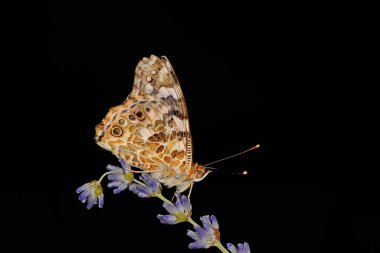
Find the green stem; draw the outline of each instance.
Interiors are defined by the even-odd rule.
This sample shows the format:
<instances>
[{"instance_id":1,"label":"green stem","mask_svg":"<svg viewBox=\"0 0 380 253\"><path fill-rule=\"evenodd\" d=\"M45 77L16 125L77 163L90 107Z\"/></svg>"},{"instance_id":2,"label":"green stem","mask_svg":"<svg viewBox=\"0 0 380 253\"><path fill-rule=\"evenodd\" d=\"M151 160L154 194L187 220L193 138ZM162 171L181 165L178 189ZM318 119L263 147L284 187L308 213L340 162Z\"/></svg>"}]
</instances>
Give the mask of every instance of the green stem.
<instances>
[{"instance_id":1,"label":"green stem","mask_svg":"<svg viewBox=\"0 0 380 253\"><path fill-rule=\"evenodd\" d=\"M193 221L191 217L189 217L187 221L194 226L194 227L199 226L194 220Z\"/></svg>"},{"instance_id":2,"label":"green stem","mask_svg":"<svg viewBox=\"0 0 380 253\"><path fill-rule=\"evenodd\" d=\"M134 182L142 186L147 186L145 184L140 181L136 179L133 179L133 183Z\"/></svg>"},{"instance_id":3,"label":"green stem","mask_svg":"<svg viewBox=\"0 0 380 253\"><path fill-rule=\"evenodd\" d=\"M219 242L214 245L214 246L218 248L221 252L225 253L229 253L229 251Z\"/></svg>"},{"instance_id":4,"label":"green stem","mask_svg":"<svg viewBox=\"0 0 380 253\"><path fill-rule=\"evenodd\" d=\"M173 206L173 203L166 198L160 193L161 194L157 194L156 197L157 197L163 201L164 202L169 203L167 204L172 204Z\"/></svg>"},{"instance_id":5,"label":"green stem","mask_svg":"<svg viewBox=\"0 0 380 253\"><path fill-rule=\"evenodd\" d=\"M98 183L100 184L104 177L107 175L112 174L117 172L110 171L112 172L107 172L105 173L99 178Z\"/></svg>"},{"instance_id":6,"label":"green stem","mask_svg":"<svg viewBox=\"0 0 380 253\"><path fill-rule=\"evenodd\" d=\"M173 205L175 204L162 195L162 193L159 193L154 196L169 204ZM231 253L219 242L217 242L214 246L218 248L221 252L226 253ZM195 227L200 226L190 217L188 217L187 221ZM134 182L142 186L146 186L144 183L136 179L133 179L133 183Z\"/></svg>"}]
</instances>

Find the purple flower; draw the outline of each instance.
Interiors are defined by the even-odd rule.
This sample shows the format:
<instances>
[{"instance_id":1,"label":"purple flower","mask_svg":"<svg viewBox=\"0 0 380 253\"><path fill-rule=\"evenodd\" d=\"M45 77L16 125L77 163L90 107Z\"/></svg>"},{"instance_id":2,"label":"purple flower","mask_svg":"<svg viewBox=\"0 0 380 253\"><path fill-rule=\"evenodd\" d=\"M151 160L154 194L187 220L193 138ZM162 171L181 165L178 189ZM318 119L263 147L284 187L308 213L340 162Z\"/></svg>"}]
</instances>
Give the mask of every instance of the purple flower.
<instances>
[{"instance_id":1,"label":"purple flower","mask_svg":"<svg viewBox=\"0 0 380 253\"><path fill-rule=\"evenodd\" d=\"M211 214L211 218L209 215L207 215L200 218L203 224L203 227L198 226L194 227L195 231L188 230L187 235L196 241L192 242L194 243L190 243L188 247L191 249L209 248L210 247L215 245L220 242L220 238L219 225L215 216Z\"/></svg>"},{"instance_id":2,"label":"purple flower","mask_svg":"<svg viewBox=\"0 0 380 253\"><path fill-rule=\"evenodd\" d=\"M98 204L99 208L102 208L104 204L104 197L103 190L101 186L98 181L94 180L89 183L87 183L78 188L77 187L76 193L80 194L79 196L79 200L83 203L87 202L87 209L91 209L94 205Z\"/></svg>"},{"instance_id":3,"label":"purple flower","mask_svg":"<svg viewBox=\"0 0 380 253\"><path fill-rule=\"evenodd\" d=\"M115 166L111 165L107 165L107 170L108 170L115 173L113 173L108 175L108 178L110 181L107 186L110 188L116 188L113 190L114 194L117 194L126 189L134 179L134 173L130 171L131 167L124 159L119 159L120 164L121 162L122 168Z\"/></svg>"},{"instance_id":4,"label":"purple flower","mask_svg":"<svg viewBox=\"0 0 380 253\"><path fill-rule=\"evenodd\" d=\"M147 198L152 197L160 193L161 191L161 185L159 181L155 179L153 179L151 175L149 173L145 173L140 176L140 178L145 184L145 186L134 183L131 184L129 188L132 192L136 194L140 197L143 198Z\"/></svg>"},{"instance_id":5,"label":"purple flower","mask_svg":"<svg viewBox=\"0 0 380 253\"><path fill-rule=\"evenodd\" d=\"M239 247L236 248L233 244L229 243L227 243L227 247L230 252L233 253L250 253L250 251L249 244L245 242L246 243L241 244L240 242L237 246Z\"/></svg>"},{"instance_id":6,"label":"purple flower","mask_svg":"<svg viewBox=\"0 0 380 253\"><path fill-rule=\"evenodd\" d=\"M166 224L176 224L178 223L187 221L189 217L191 217L192 208L191 204L189 200L186 196L178 194L176 194L176 201L175 205L171 204L165 203L164 202L163 207L171 214L167 215L162 215L160 214L157 216L161 223Z\"/></svg>"}]
</instances>

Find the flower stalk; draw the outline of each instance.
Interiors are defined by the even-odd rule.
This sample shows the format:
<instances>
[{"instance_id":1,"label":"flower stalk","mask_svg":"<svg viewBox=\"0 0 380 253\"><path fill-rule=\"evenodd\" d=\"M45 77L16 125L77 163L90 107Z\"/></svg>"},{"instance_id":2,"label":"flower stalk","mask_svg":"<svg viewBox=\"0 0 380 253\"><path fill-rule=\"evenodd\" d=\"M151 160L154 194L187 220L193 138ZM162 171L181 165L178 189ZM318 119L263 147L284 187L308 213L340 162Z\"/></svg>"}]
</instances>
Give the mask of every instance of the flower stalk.
<instances>
[{"instance_id":1,"label":"flower stalk","mask_svg":"<svg viewBox=\"0 0 380 253\"><path fill-rule=\"evenodd\" d=\"M214 245L214 246L218 248L221 252L225 253L229 253L229 251L220 243L222 242L219 242Z\"/></svg>"},{"instance_id":2,"label":"flower stalk","mask_svg":"<svg viewBox=\"0 0 380 253\"><path fill-rule=\"evenodd\" d=\"M175 194L175 202L168 200L162 193L162 187L159 180L155 179L148 173L144 173L140 176L140 180L135 178L130 166L126 161L119 159L122 168L111 165L107 165L108 172L104 173L98 180L94 180L79 187L76 191L79 195L79 200L84 203L87 202L87 209L91 209L95 204L102 208L104 204L104 198L103 189L101 185L102 180L107 176L109 182L107 187L112 188L116 195L127 188L141 198L147 198L156 197L163 201L163 207L169 213L164 215L159 214L157 217L161 223L171 225L184 222L188 222L193 226L194 230L188 230L187 235L195 240L187 246L191 249L195 249L215 247L219 249L222 253L250 253L249 245L247 243L235 245L227 243L227 250L220 241L220 234L218 221L214 215L206 215L201 217L202 226L200 225L191 218L192 212L192 206L189 199L185 196L178 193Z\"/></svg>"},{"instance_id":3,"label":"flower stalk","mask_svg":"<svg viewBox=\"0 0 380 253\"><path fill-rule=\"evenodd\" d=\"M163 201L163 202L173 206L175 206L175 204L160 193L158 193L153 196L156 197ZM222 245L220 241L218 241L212 245L216 247L222 252L225 253L229 253L229 251ZM187 217L186 221L192 225L194 227L200 227L200 225L194 221L191 217ZM147 187L147 185L137 179L135 179L132 181L142 186Z\"/></svg>"}]
</instances>

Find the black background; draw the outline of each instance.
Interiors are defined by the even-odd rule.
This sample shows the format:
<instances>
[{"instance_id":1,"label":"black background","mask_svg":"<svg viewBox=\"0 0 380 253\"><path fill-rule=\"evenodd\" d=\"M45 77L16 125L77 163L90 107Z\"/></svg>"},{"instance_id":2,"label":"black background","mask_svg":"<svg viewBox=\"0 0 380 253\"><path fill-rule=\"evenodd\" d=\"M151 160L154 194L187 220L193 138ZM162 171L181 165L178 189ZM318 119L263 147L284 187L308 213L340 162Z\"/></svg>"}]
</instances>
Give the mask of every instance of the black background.
<instances>
[{"instance_id":1,"label":"black background","mask_svg":"<svg viewBox=\"0 0 380 253\"><path fill-rule=\"evenodd\" d=\"M132 88L135 64L143 57L152 54L167 56L174 67L186 98L193 138L195 161L203 164L240 151L260 143L260 149L216 165L221 170L236 172L248 170L248 176L227 175L215 172L196 185L192 197L194 220L205 214L216 214L220 224L222 243L249 242L252 252L377 252L379 245L379 209L376 205L379 187L373 171L377 168L367 159L359 160L359 156L369 157L377 152L359 144L364 141L375 142L369 132L373 126L366 116L369 110L358 110L357 103L369 108L375 100L363 99L359 86L368 81L365 73L372 70L360 56L366 53L365 30L358 23L357 13L346 10L344 6L259 5L223 4L208 5L156 3L127 4L86 1L82 2L52 1L47 15L37 25L22 21L29 32L21 35L20 47L25 53L19 62L27 71L17 76L27 84L23 92L23 117L31 122L28 127L33 145L25 150L28 163L14 175L16 184L21 176L23 182L8 200L16 207L9 219L13 222L8 234L23 240L12 247L44 251L77 250L92 252L120 251L131 252L193 252L186 247L192 240L185 235L189 224L170 226L160 224L155 215L165 212L157 199L143 200L127 191L115 196L106 188L104 209L93 208L90 212L78 201L75 189L82 184L99 177L107 164L117 165L116 157L94 144L94 129L111 107L122 103ZM197 252L219 252L214 248ZM168 197L173 191L165 190Z\"/></svg>"}]
</instances>

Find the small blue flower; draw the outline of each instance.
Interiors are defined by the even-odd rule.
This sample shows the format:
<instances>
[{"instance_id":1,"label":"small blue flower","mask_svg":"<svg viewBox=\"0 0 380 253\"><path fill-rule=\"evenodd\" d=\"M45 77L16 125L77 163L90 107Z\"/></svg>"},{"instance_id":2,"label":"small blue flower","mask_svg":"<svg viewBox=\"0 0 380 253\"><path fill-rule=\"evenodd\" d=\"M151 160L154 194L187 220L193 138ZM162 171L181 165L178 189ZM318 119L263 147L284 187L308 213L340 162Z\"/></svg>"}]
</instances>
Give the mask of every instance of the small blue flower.
<instances>
[{"instance_id":1,"label":"small blue flower","mask_svg":"<svg viewBox=\"0 0 380 253\"><path fill-rule=\"evenodd\" d=\"M147 198L155 196L157 194L161 193L161 185L159 181L155 179L148 173L145 173L140 176L140 179L144 182L146 186L141 185L134 183L131 184L129 188L132 192L136 194L140 197L143 198Z\"/></svg>"},{"instance_id":2,"label":"small blue flower","mask_svg":"<svg viewBox=\"0 0 380 253\"><path fill-rule=\"evenodd\" d=\"M98 181L94 180L89 183L87 183L78 188L77 187L76 193L80 194L79 196L79 200L83 203L87 202L87 209L91 209L94 205L98 204L99 208L102 208L104 204L104 197L103 190L101 186Z\"/></svg>"},{"instance_id":3,"label":"small blue flower","mask_svg":"<svg viewBox=\"0 0 380 253\"><path fill-rule=\"evenodd\" d=\"M188 230L187 235L196 241L192 242L194 243L190 243L188 247L191 249L197 249L204 248L206 249L219 243L220 239L219 225L215 216L211 214L211 218L209 215L207 215L200 218L203 224L203 227L198 226L194 227L195 231Z\"/></svg>"},{"instance_id":4,"label":"small blue flower","mask_svg":"<svg viewBox=\"0 0 380 253\"><path fill-rule=\"evenodd\" d=\"M161 223L166 224L176 224L178 223L187 221L189 217L191 217L192 208L191 204L189 200L186 196L178 194L176 194L176 201L175 205L164 203L163 206L170 214L171 215L162 215L160 214L157 216Z\"/></svg>"},{"instance_id":5,"label":"small blue flower","mask_svg":"<svg viewBox=\"0 0 380 253\"><path fill-rule=\"evenodd\" d=\"M227 243L227 247L230 252L233 253L251 253L250 250L249 244L245 242L246 243L241 244L240 242L237 246L239 247L236 248L233 244L229 243Z\"/></svg>"},{"instance_id":6,"label":"small blue flower","mask_svg":"<svg viewBox=\"0 0 380 253\"><path fill-rule=\"evenodd\" d=\"M107 186L110 188L116 188L113 190L114 194L117 194L126 189L134 179L134 173L130 171L131 167L124 159L119 159L120 164L121 162L122 168L115 166L111 165L107 165L107 170L108 170L115 173L113 173L108 175L108 180L111 180L110 181Z\"/></svg>"}]
</instances>

